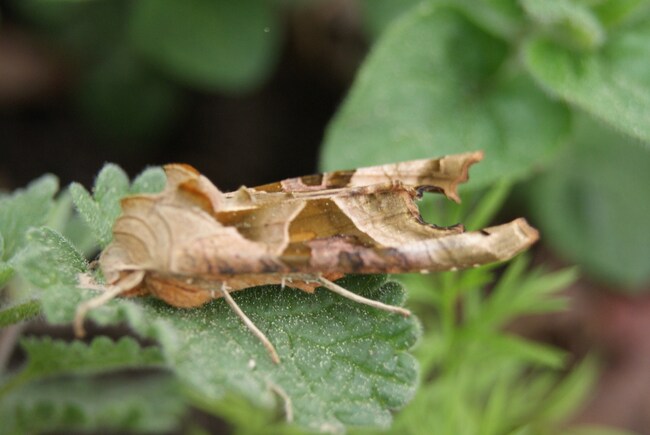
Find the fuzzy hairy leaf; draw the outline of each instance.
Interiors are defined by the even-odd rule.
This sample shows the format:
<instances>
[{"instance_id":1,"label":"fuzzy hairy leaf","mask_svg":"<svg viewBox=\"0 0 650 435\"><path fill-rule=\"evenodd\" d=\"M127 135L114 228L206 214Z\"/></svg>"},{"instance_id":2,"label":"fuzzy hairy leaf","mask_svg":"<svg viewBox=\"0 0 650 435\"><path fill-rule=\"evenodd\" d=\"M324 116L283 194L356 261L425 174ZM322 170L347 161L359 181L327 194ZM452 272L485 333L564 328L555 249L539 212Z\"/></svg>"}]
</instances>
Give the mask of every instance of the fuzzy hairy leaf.
<instances>
[{"instance_id":1,"label":"fuzzy hairy leaf","mask_svg":"<svg viewBox=\"0 0 650 435\"><path fill-rule=\"evenodd\" d=\"M53 198L58 189L58 182L55 176L47 175L32 182L24 189L19 189L12 194L0 198L0 233L2 237L2 256L0 260L9 260L25 243L25 237L27 230L31 227L43 225L46 221L54 203Z\"/></svg>"},{"instance_id":2,"label":"fuzzy hairy leaf","mask_svg":"<svg viewBox=\"0 0 650 435\"><path fill-rule=\"evenodd\" d=\"M95 182L92 195L81 185L77 183L71 183L70 190L73 201L78 211L95 236L99 245L103 247L107 246L112 239L112 224L121 212L120 201L126 194L144 193L154 193L164 188L165 176L161 168L151 168L144 170L129 187L129 179L122 169L113 164L107 164L101 170Z\"/></svg>"},{"instance_id":3,"label":"fuzzy hairy leaf","mask_svg":"<svg viewBox=\"0 0 650 435\"><path fill-rule=\"evenodd\" d=\"M238 304L275 345L282 361L279 365L274 364L261 344L243 325L223 300L217 300L201 308L188 310L173 308L157 300L115 301L92 312L90 317L102 324L127 320L138 333L161 342L167 363L201 407L211 409L211 404L230 394L242 396L256 405L268 408L283 400L273 391L283 391L290 400L295 420L299 425L316 430L341 430L348 425L388 426L391 421L391 410L402 407L414 393L417 371L415 360L407 351L420 335L416 319L407 319L361 306L324 290L308 295L293 289L268 286L246 290L235 295ZM71 322L77 303L93 293L65 286L51 287L44 294L44 312L50 322ZM343 285L355 292L393 304L403 302L402 287L379 277L346 279Z\"/></svg>"},{"instance_id":4,"label":"fuzzy hairy leaf","mask_svg":"<svg viewBox=\"0 0 650 435\"><path fill-rule=\"evenodd\" d=\"M40 314L41 308L40 302L35 299L30 300L3 306L0 310L0 328L24 321L34 317Z\"/></svg>"},{"instance_id":5,"label":"fuzzy hairy leaf","mask_svg":"<svg viewBox=\"0 0 650 435\"><path fill-rule=\"evenodd\" d=\"M16 374L0 385L0 414L2 418L4 433L23 433L41 429L48 423L47 430L81 428L88 429L121 427L132 430L140 425L148 431L161 426L146 419L146 423L141 421L145 416L152 417L152 411L173 406L180 409L181 404L178 398L156 397L156 400L140 400L143 404L134 403L135 396L151 390L174 395L169 380L160 376L160 386L149 385L146 377L127 382L116 381L115 374L119 370L163 367L163 358L159 347L142 347L132 338L126 336L115 342L106 337L98 337L89 344L78 341L68 342L47 338L23 338L20 343L27 357L27 364ZM89 376L112 373L114 378L93 379ZM173 416L162 416L166 428L171 425ZM114 418L116 422L105 422L108 417ZM119 392L127 397L115 396ZM53 395L57 388L59 394ZM132 418L128 419L129 412Z\"/></svg>"},{"instance_id":6,"label":"fuzzy hairy leaf","mask_svg":"<svg viewBox=\"0 0 650 435\"><path fill-rule=\"evenodd\" d=\"M47 338L23 338L20 343L27 356L28 363L19 376L24 380L31 380L63 375L85 375L110 372L121 369L161 366L164 361L159 348L154 346L143 348L132 338L124 337L115 342L106 337L97 337L89 344L79 341L68 342Z\"/></svg>"},{"instance_id":7,"label":"fuzzy hairy leaf","mask_svg":"<svg viewBox=\"0 0 650 435\"><path fill-rule=\"evenodd\" d=\"M392 24L378 41L362 68L345 102L328 128L322 155L322 166L326 169L340 169L443 155L480 149L485 151L486 159L472 171L472 190L494 181L521 176L546 159L563 139L568 129L568 113L564 105L551 101L521 72L506 69L509 58L508 45L480 28L459 11L424 3L411 10Z\"/></svg>"},{"instance_id":8,"label":"fuzzy hairy leaf","mask_svg":"<svg viewBox=\"0 0 650 435\"><path fill-rule=\"evenodd\" d=\"M135 178L132 183L130 189L130 194L155 193L159 192L164 189L166 181L166 177L162 168L158 167L152 167L146 169Z\"/></svg>"},{"instance_id":9,"label":"fuzzy hairy leaf","mask_svg":"<svg viewBox=\"0 0 650 435\"><path fill-rule=\"evenodd\" d=\"M0 418L3 434L18 435L28 433L63 432L95 432L97 428L114 433L166 433L178 428L178 423L185 411L185 406L173 380L169 376L158 374L120 379L110 378L71 378L67 377L50 379L29 384L7 396L0 403Z\"/></svg>"},{"instance_id":10,"label":"fuzzy hairy leaf","mask_svg":"<svg viewBox=\"0 0 650 435\"><path fill-rule=\"evenodd\" d=\"M26 237L28 244L14 259L15 266L24 278L40 288L46 288L54 285L63 284L73 285L77 283L77 274L85 271L87 267L86 261L70 242L59 233L47 227L31 228Z\"/></svg>"},{"instance_id":11,"label":"fuzzy hairy leaf","mask_svg":"<svg viewBox=\"0 0 650 435\"><path fill-rule=\"evenodd\" d=\"M112 164L107 164L100 172L95 182L92 197L83 186L77 183L71 183L70 192L76 207L86 223L94 233L100 246L105 247L112 238L112 224L120 212L119 200L128 193L128 178L122 169Z\"/></svg>"}]
</instances>

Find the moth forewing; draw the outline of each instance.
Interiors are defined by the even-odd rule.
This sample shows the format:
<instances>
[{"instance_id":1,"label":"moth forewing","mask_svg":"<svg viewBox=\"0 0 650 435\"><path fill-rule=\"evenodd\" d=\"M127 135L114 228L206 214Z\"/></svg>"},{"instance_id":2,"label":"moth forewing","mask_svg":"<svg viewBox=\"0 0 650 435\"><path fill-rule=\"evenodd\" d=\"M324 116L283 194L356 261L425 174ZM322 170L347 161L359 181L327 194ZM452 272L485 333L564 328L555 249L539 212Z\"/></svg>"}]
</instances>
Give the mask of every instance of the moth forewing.
<instances>
[{"instance_id":1,"label":"moth forewing","mask_svg":"<svg viewBox=\"0 0 650 435\"><path fill-rule=\"evenodd\" d=\"M266 348L274 362L280 361L272 344L236 304L229 292L267 284L287 285L310 293L320 286L356 302L393 313L410 316L409 310L365 298L341 287L333 281L349 273L396 273L453 270L509 259L538 240L538 232L523 219L473 232L464 232L462 226L440 227L423 222L415 202L422 191L439 192L458 202L457 185L467 180L469 167L483 158L481 151L442 157L296 178L253 188L242 188L234 192L222 193L205 177L189 165L175 164L165 166L167 185L161 193L128 197L122 201L122 211L113 228L114 240L102 253L99 262L107 283L100 295L79 305L75 319L75 332L83 335L83 320L87 312L116 296L152 295L176 307L191 308L222 297Z\"/></svg>"}]
</instances>

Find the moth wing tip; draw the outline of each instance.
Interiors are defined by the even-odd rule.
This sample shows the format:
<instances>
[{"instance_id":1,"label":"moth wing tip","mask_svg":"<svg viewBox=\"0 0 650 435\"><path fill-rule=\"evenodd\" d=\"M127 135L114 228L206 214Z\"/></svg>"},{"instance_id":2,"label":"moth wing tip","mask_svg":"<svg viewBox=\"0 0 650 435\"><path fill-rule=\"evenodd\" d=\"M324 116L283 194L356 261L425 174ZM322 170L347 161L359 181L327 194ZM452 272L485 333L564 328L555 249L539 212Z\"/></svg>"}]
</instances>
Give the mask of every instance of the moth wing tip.
<instances>
[{"instance_id":1,"label":"moth wing tip","mask_svg":"<svg viewBox=\"0 0 650 435\"><path fill-rule=\"evenodd\" d=\"M459 204L462 202L457 191L458 185L464 183L469 180L469 169L472 165L481 161L484 157L484 151L480 150L469 152L453 156L449 156L455 159L459 157L461 165L458 176L444 192L446 197Z\"/></svg>"},{"instance_id":2,"label":"moth wing tip","mask_svg":"<svg viewBox=\"0 0 650 435\"><path fill-rule=\"evenodd\" d=\"M190 165L185 163L170 163L164 165L163 168L167 174L175 171L182 172L189 175L200 175L200 173L197 169Z\"/></svg>"},{"instance_id":3,"label":"moth wing tip","mask_svg":"<svg viewBox=\"0 0 650 435\"><path fill-rule=\"evenodd\" d=\"M513 223L516 224L517 231L521 234L521 238L528 241L530 245L534 243L539 239L540 235L538 230L529 224L525 218L521 217L514 220Z\"/></svg>"}]
</instances>

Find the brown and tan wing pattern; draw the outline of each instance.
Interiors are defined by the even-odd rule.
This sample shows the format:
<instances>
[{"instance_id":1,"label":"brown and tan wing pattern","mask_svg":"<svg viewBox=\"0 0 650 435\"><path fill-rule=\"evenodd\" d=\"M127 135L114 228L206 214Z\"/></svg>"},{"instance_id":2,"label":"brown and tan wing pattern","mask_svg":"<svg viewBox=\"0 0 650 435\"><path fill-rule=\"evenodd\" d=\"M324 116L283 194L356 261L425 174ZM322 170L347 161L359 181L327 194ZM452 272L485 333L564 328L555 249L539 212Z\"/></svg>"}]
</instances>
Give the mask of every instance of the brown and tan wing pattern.
<instances>
[{"instance_id":1,"label":"brown and tan wing pattern","mask_svg":"<svg viewBox=\"0 0 650 435\"><path fill-rule=\"evenodd\" d=\"M443 193L452 200L460 202L456 190L457 185L468 180L468 170L471 165L482 160L484 154L480 151L447 156L437 159L425 159L356 169L331 172L288 179L253 188L258 191L275 192L304 192L369 186L379 184L393 184L397 183L413 187L418 186L428 186L435 190Z\"/></svg>"},{"instance_id":2,"label":"brown and tan wing pattern","mask_svg":"<svg viewBox=\"0 0 650 435\"><path fill-rule=\"evenodd\" d=\"M460 269L508 259L527 248L537 240L539 234L522 219L476 232L464 232L463 226L439 227L424 223L414 202L416 195L414 191L393 186L392 190L385 189L373 191L369 188L363 188L365 194L358 194L357 189L340 193L328 199L326 205L321 204L324 200L307 201L307 206L296 217L289 228L290 244L279 259L294 271L306 272L310 271L352 273L384 273L427 272ZM311 225L318 221L318 226Z\"/></svg>"}]
</instances>

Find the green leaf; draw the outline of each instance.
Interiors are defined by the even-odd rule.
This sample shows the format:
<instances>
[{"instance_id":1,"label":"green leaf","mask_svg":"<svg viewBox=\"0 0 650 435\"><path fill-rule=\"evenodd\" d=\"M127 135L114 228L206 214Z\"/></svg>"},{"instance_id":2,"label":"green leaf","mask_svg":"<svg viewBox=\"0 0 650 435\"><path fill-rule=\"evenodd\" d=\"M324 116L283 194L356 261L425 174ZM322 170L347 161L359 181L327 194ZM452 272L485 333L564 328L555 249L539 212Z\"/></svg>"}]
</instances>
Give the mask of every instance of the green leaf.
<instances>
[{"instance_id":1,"label":"green leaf","mask_svg":"<svg viewBox=\"0 0 650 435\"><path fill-rule=\"evenodd\" d=\"M491 348L493 352L499 352L512 358L516 358L520 360L531 364L545 366L557 369L562 369L565 365L567 358L566 352L556 349L552 347L514 336L505 334L495 334L491 335L485 334L483 338L487 347Z\"/></svg>"},{"instance_id":2,"label":"green leaf","mask_svg":"<svg viewBox=\"0 0 650 435\"><path fill-rule=\"evenodd\" d=\"M530 17L538 23L550 27L547 32L554 33L554 40L584 50L592 50L602 45L605 39L605 33L597 17L588 7L575 1L561 0L546 0L542 2L534 0L522 0L521 5Z\"/></svg>"},{"instance_id":3,"label":"green leaf","mask_svg":"<svg viewBox=\"0 0 650 435\"><path fill-rule=\"evenodd\" d=\"M112 377L106 378L78 378L62 377L29 384L7 396L0 403L0 420L3 424L3 433L19 435L29 433L94 433L100 431L104 433L174 433L178 428L186 411L182 397L177 390L176 385L170 377L162 374L131 376L125 379Z\"/></svg>"},{"instance_id":4,"label":"green leaf","mask_svg":"<svg viewBox=\"0 0 650 435\"><path fill-rule=\"evenodd\" d=\"M3 305L0 309L0 328L3 328L13 324L28 320L40 314L41 310L41 303L37 300L29 300L29 301L12 304L7 306Z\"/></svg>"},{"instance_id":5,"label":"green leaf","mask_svg":"<svg viewBox=\"0 0 650 435\"><path fill-rule=\"evenodd\" d=\"M107 246L112 239L112 225L120 212L120 200L128 191L128 178L120 168L112 164L107 164L100 172L96 180L94 190L94 198L78 183L71 184L70 190L75 206L88 226L93 232L99 245L103 247Z\"/></svg>"},{"instance_id":6,"label":"green leaf","mask_svg":"<svg viewBox=\"0 0 650 435\"><path fill-rule=\"evenodd\" d=\"M38 287L43 288L64 284L73 285L77 284L77 275L87 269L86 259L59 233L47 227L29 229L27 235L28 245L14 258L15 269L26 279Z\"/></svg>"},{"instance_id":7,"label":"green leaf","mask_svg":"<svg viewBox=\"0 0 650 435\"><path fill-rule=\"evenodd\" d=\"M398 17L417 4L422 2L422 0L404 0L400 1L388 0L361 0L363 25L367 34L375 38L379 36L384 30L390 24Z\"/></svg>"},{"instance_id":8,"label":"green leaf","mask_svg":"<svg viewBox=\"0 0 650 435\"><path fill-rule=\"evenodd\" d=\"M0 261L0 289L13 275L14 271L12 267L7 263L2 261Z\"/></svg>"},{"instance_id":9,"label":"green leaf","mask_svg":"<svg viewBox=\"0 0 650 435\"><path fill-rule=\"evenodd\" d=\"M106 164L99 173L95 181L93 189L93 196L103 213L103 217L110 226L119 215L121 211L120 202L121 198L127 194L129 189L129 180L127 175L119 166L112 164Z\"/></svg>"},{"instance_id":10,"label":"green leaf","mask_svg":"<svg viewBox=\"0 0 650 435\"><path fill-rule=\"evenodd\" d=\"M25 234L30 227L43 225L46 221L54 203L53 198L58 189L58 182L55 176L46 175L29 184L25 189L20 189L8 196L0 197L0 233L3 239L3 256L0 260L9 260L25 243Z\"/></svg>"},{"instance_id":11,"label":"green leaf","mask_svg":"<svg viewBox=\"0 0 650 435\"><path fill-rule=\"evenodd\" d=\"M326 169L340 169L431 157L480 149L485 150L486 160L472 169L470 188L477 188L498 180L523 176L546 159L562 141L568 127L568 112L564 106L549 100L525 75L509 70L508 44L485 32L459 12L441 7L428 7L424 4L402 16L382 36L364 64L345 102L328 128L322 155L322 166Z\"/></svg>"},{"instance_id":12,"label":"green leaf","mask_svg":"<svg viewBox=\"0 0 650 435\"><path fill-rule=\"evenodd\" d=\"M27 356L28 363L19 376L23 382L49 377L65 375L89 375L110 372L129 368L158 367L163 365L164 360L159 348L154 346L142 348L132 337L124 337L115 342L106 337L97 337L89 344L78 341L68 342L46 338L26 338L21 340L21 345Z\"/></svg>"},{"instance_id":13,"label":"green leaf","mask_svg":"<svg viewBox=\"0 0 650 435\"><path fill-rule=\"evenodd\" d=\"M593 5L593 9L601 22L608 27L614 27L620 25L629 19L634 19L648 12L650 5L647 0L604 0L598 2Z\"/></svg>"},{"instance_id":14,"label":"green leaf","mask_svg":"<svg viewBox=\"0 0 650 435\"><path fill-rule=\"evenodd\" d=\"M566 307L566 301L552 294L567 287L577 279L577 271L573 269L567 269L545 274L539 269L530 271L525 269L529 263L526 256L520 256L511 262L489 296L482 302L480 311L468 320L466 328L479 337L486 328L497 328L502 327L510 320L517 316L561 310Z\"/></svg>"},{"instance_id":15,"label":"green leaf","mask_svg":"<svg viewBox=\"0 0 650 435\"><path fill-rule=\"evenodd\" d=\"M152 167L146 169L134 179L130 189L130 194L158 193L164 189L166 181L166 177L162 168L156 167Z\"/></svg>"},{"instance_id":16,"label":"green leaf","mask_svg":"<svg viewBox=\"0 0 650 435\"><path fill-rule=\"evenodd\" d=\"M549 172L534 183L528 191L528 199L532 214L541 230L545 241L563 256L581 265L587 273L598 278L632 288L650 280L650 232L645 230L650 210L648 191L650 184L650 151L637 146L628 138L584 117L577 123L575 144L563 154Z\"/></svg>"},{"instance_id":17,"label":"green leaf","mask_svg":"<svg viewBox=\"0 0 650 435\"><path fill-rule=\"evenodd\" d=\"M505 40L514 41L525 31L525 27L528 23L525 22L519 1L515 0L482 0L478 2L473 0L451 0L444 3L456 8L467 16L467 18L489 33Z\"/></svg>"},{"instance_id":18,"label":"green leaf","mask_svg":"<svg viewBox=\"0 0 650 435\"><path fill-rule=\"evenodd\" d=\"M54 202L54 206L51 211L45 225L59 232L75 246L79 250L85 254L92 254L96 252L97 248L90 230L78 214L74 212L73 200L68 187L59 194Z\"/></svg>"},{"instance_id":19,"label":"green leaf","mask_svg":"<svg viewBox=\"0 0 650 435\"><path fill-rule=\"evenodd\" d=\"M478 204L464 224L468 230L479 230L489 225L503 206L512 188L512 184L507 181L497 181L493 187L486 192L482 196Z\"/></svg>"},{"instance_id":20,"label":"green leaf","mask_svg":"<svg viewBox=\"0 0 650 435\"><path fill-rule=\"evenodd\" d=\"M161 169L149 168L136 178L133 186L129 187L129 179L122 169L113 164L107 164L101 170L95 182L92 197L84 187L77 183L71 183L70 190L74 204L85 222L93 232L100 246L105 248L112 239L112 225L121 212L120 200L129 194L146 193L153 193L163 189L165 181L165 176Z\"/></svg>"},{"instance_id":21,"label":"green leaf","mask_svg":"<svg viewBox=\"0 0 650 435\"><path fill-rule=\"evenodd\" d=\"M564 392L572 397L563 404L572 407L579 401L581 388L592 383L593 378L581 377L583 382L561 383L568 369L568 358L564 351L504 333L503 326L526 313L561 309L559 294L555 294L576 279L576 271L571 269L548 273L539 269L529 270L530 262L526 255L513 259L494 284L495 268L484 267L452 273L434 274L425 277L409 275L409 281L418 280L417 286L409 285L409 300L414 309L426 313L425 333L415 352L422 366L421 385L413 401L398 415L390 433L421 433L422 429L436 427L435 432L443 434L479 434L483 435L557 433L558 418L553 409L553 401L562 400ZM496 186L477 206L478 215L485 216L503 196L505 186ZM420 294L416 301L412 297L414 289Z\"/></svg>"},{"instance_id":22,"label":"green leaf","mask_svg":"<svg viewBox=\"0 0 650 435\"><path fill-rule=\"evenodd\" d=\"M587 357L567 375L547 399L543 405L539 415L548 421L553 421L559 423L567 418L580 407L587 395L594 385L599 369L597 360L593 357Z\"/></svg>"},{"instance_id":23,"label":"green leaf","mask_svg":"<svg viewBox=\"0 0 650 435\"><path fill-rule=\"evenodd\" d=\"M595 54L580 54L564 48L544 37L533 37L524 46L524 62L530 73L545 89L581 109L605 121L617 129L642 140L646 146L650 145L650 64L646 59L650 58L650 19L634 21L635 23L612 34L605 45Z\"/></svg>"},{"instance_id":24,"label":"green leaf","mask_svg":"<svg viewBox=\"0 0 650 435\"><path fill-rule=\"evenodd\" d=\"M234 92L247 90L260 84L270 73L278 55L281 29L270 2L259 0L241 0L234 2L226 0L188 0L180 2L175 0L141 0L132 5L130 21L130 37L138 52L148 61L187 84L198 88Z\"/></svg>"},{"instance_id":25,"label":"green leaf","mask_svg":"<svg viewBox=\"0 0 650 435\"><path fill-rule=\"evenodd\" d=\"M105 337L99 337L95 339L88 345L79 341L68 342L46 338L21 339L21 345L27 356L27 365L17 374L10 378L0 386L0 395L3 405L1 409L5 412L12 404L6 404L7 398L10 403L13 396L21 397L26 385L28 391L33 391L37 396L43 393L42 389L34 384L57 377L63 378L71 376L85 376L110 373L120 370L139 368L161 367L163 363L163 358L159 348L155 347L142 348L133 338L125 337L115 342ZM94 399L90 401L91 406L96 404L98 400ZM105 395L103 390L99 396Z\"/></svg>"},{"instance_id":26,"label":"green leaf","mask_svg":"<svg viewBox=\"0 0 650 435\"><path fill-rule=\"evenodd\" d=\"M90 397L85 389L93 386L94 381L83 376L112 373L118 370L160 367L164 364L159 347L142 348L133 338L125 337L115 342L106 337L97 337L89 345L79 341L67 342L46 337L21 339L21 345L27 356L27 364L20 372L10 378L0 386L0 415L13 414L17 417L3 420L19 427L36 424L23 418L40 414L44 407L48 409L46 420L53 420L52 424L73 427L88 425L90 420L96 419L99 406L110 409L118 407L116 397L110 393L116 389L129 397L129 388L133 394L138 390L133 390L139 382L113 382L113 387L94 391L97 397ZM171 402L168 398L155 396L155 400L146 400L151 404L143 409L164 407ZM72 419L70 415L60 415L57 409L70 407L70 400L76 401L77 408ZM130 410L132 417L131 425L140 420L136 417L143 408L136 406ZM50 385L58 385L62 394L58 396L52 396ZM115 423L108 423L101 419L93 424L100 426L113 427ZM61 379L66 384L63 389L56 379ZM71 376L77 377L74 381L70 381ZM66 396L74 391L75 395ZM159 427L149 422L152 427Z\"/></svg>"},{"instance_id":27,"label":"green leaf","mask_svg":"<svg viewBox=\"0 0 650 435\"><path fill-rule=\"evenodd\" d=\"M103 324L127 320L136 331L161 343L169 367L178 377L194 401L203 409L219 409L218 401L231 394L243 397L257 406L268 408L283 400L273 391L283 391L290 400L295 420L301 426L316 430L339 430L348 425L364 425L387 428L391 421L391 410L401 408L414 393L417 376L416 362L407 351L417 339L419 330L416 319L388 314L347 300L322 289L311 295L278 286L265 286L236 293L235 298L242 309L275 345L282 361L279 365L274 364L264 348L221 299L196 309L176 309L156 300L114 301L91 312L89 317ZM95 293L60 286L49 288L44 294L44 312L50 322L71 322L79 300ZM402 303L404 296L402 288L395 283L384 283L385 277L377 276L344 280L341 285L364 296L390 303Z\"/></svg>"},{"instance_id":28,"label":"green leaf","mask_svg":"<svg viewBox=\"0 0 650 435\"><path fill-rule=\"evenodd\" d=\"M85 188L80 184L75 182L70 185L69 190L76 208L85 223L91 230L95 238L100 246L104 247L109 243L112 238L110 231L107 234L106 225L102 218L102 213L99 206Z\"/></svg>"}]
</instances>

